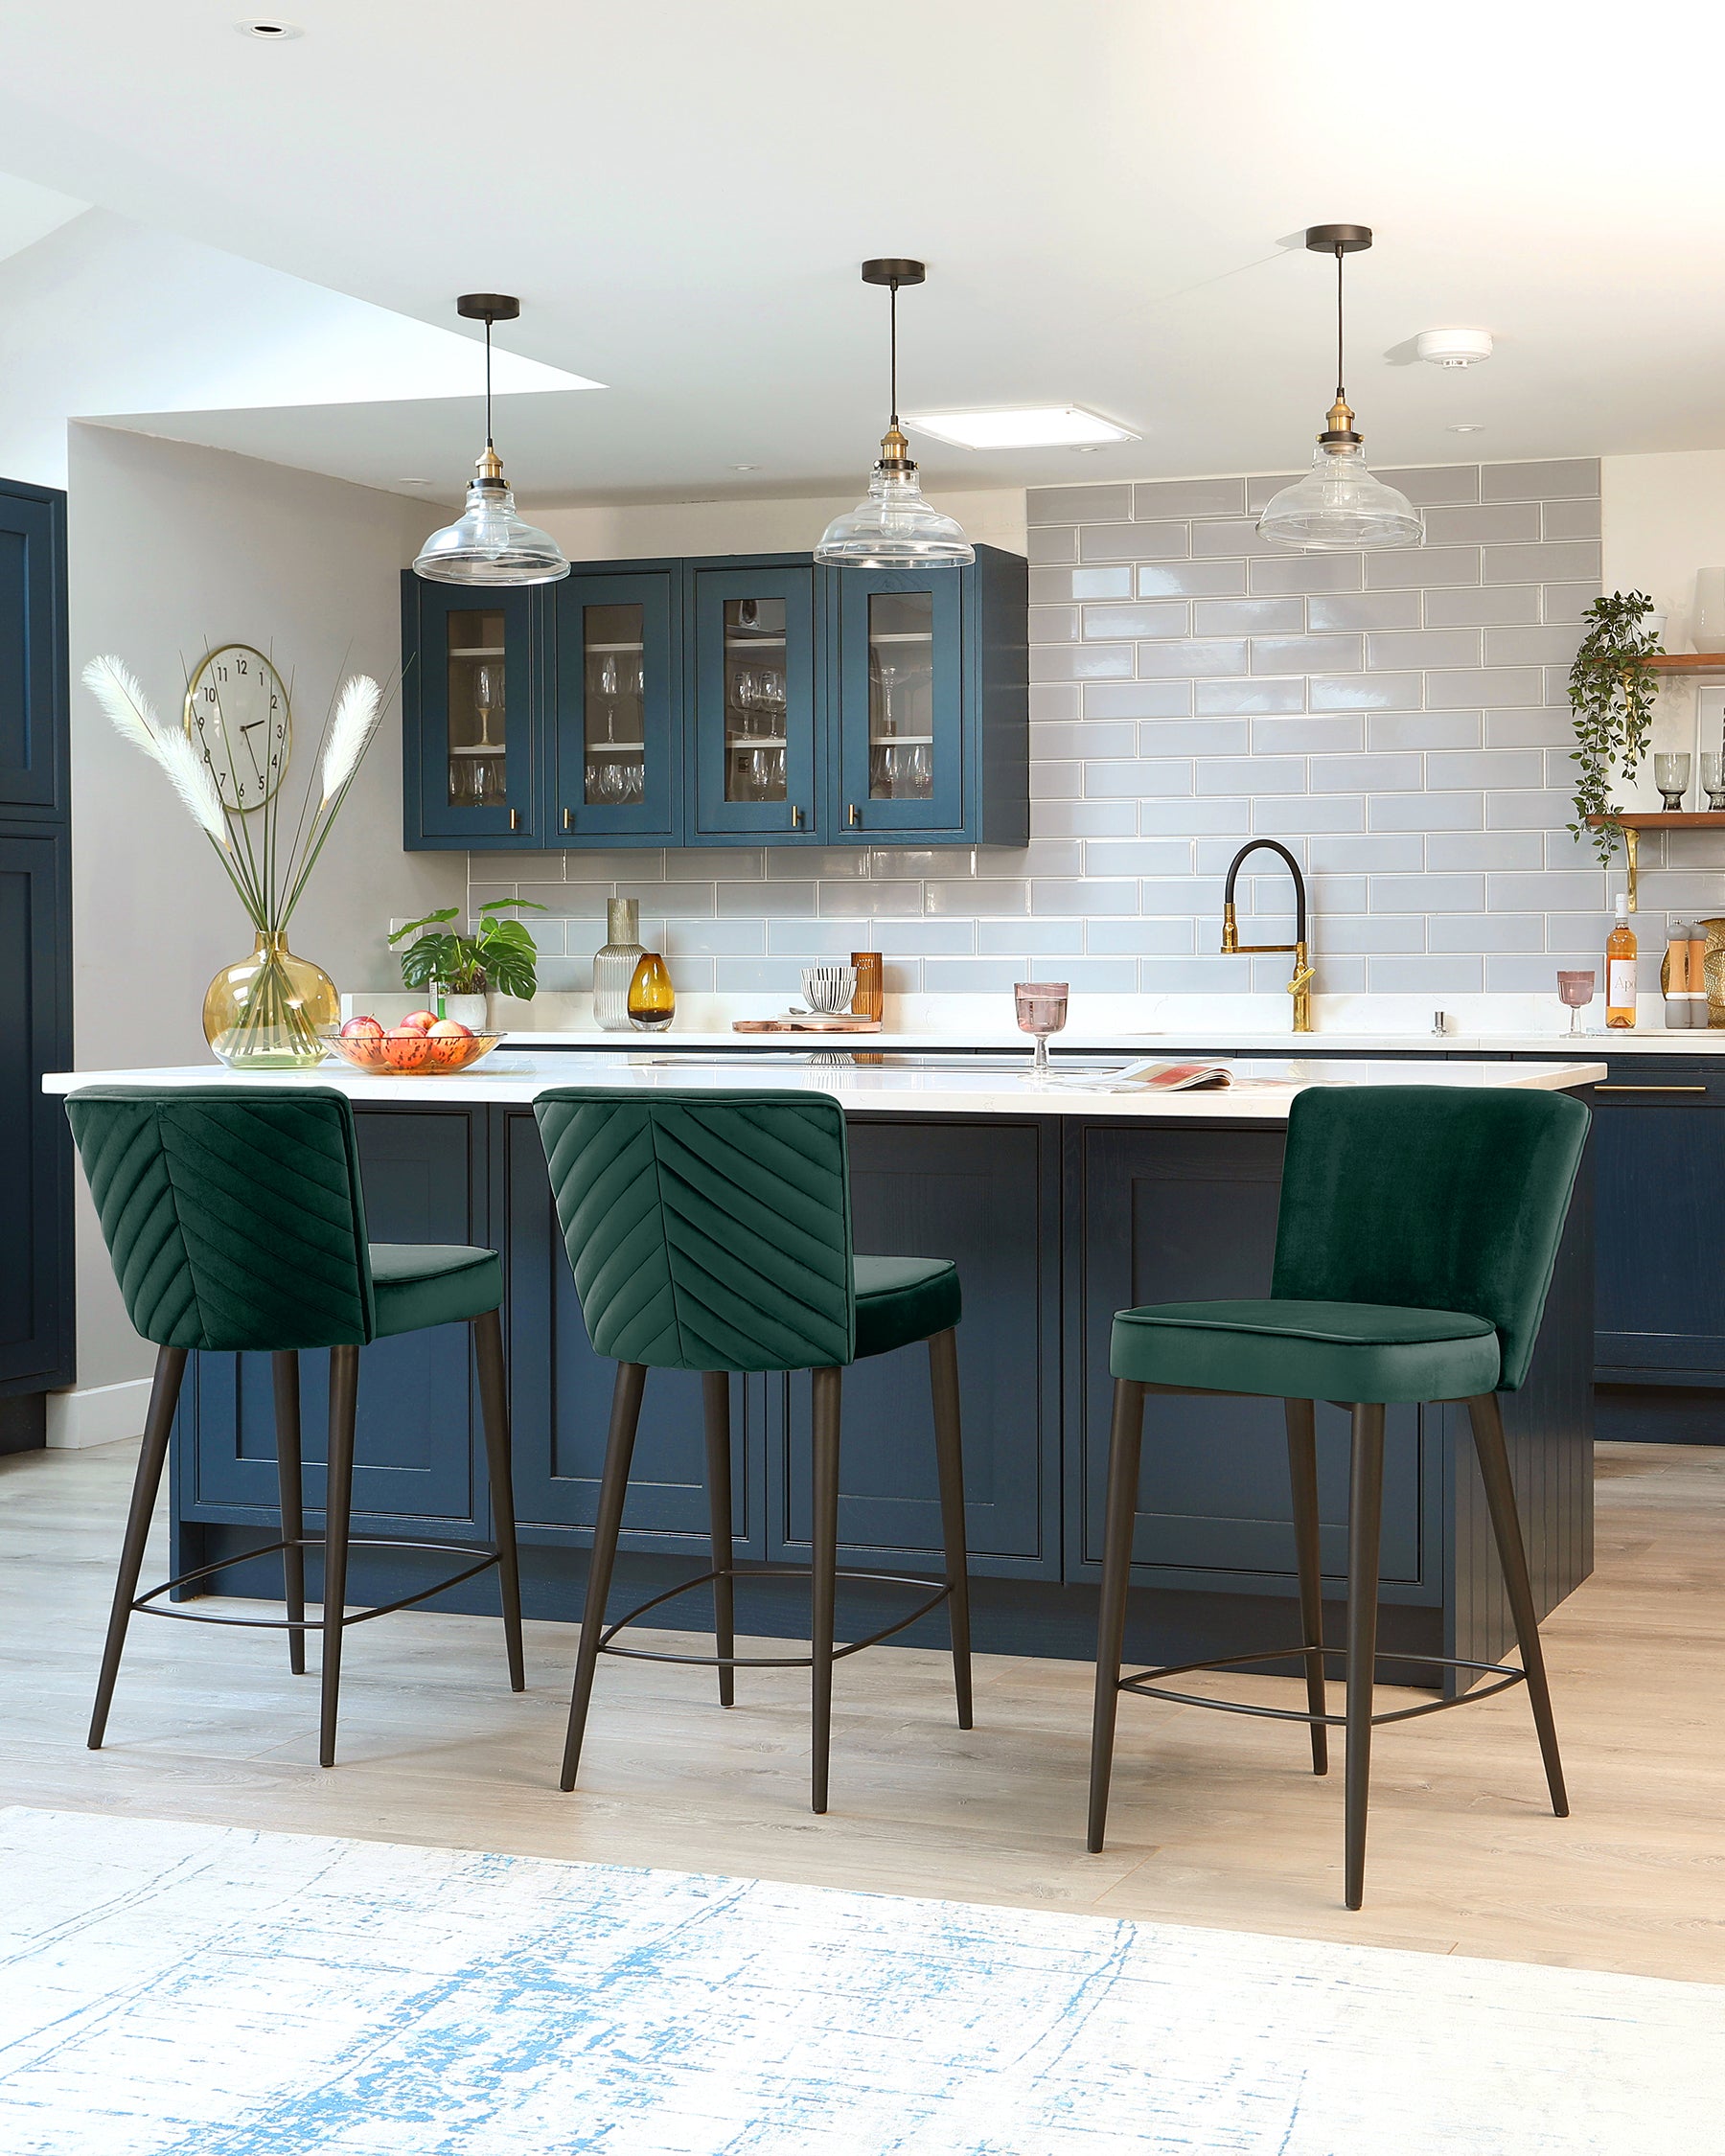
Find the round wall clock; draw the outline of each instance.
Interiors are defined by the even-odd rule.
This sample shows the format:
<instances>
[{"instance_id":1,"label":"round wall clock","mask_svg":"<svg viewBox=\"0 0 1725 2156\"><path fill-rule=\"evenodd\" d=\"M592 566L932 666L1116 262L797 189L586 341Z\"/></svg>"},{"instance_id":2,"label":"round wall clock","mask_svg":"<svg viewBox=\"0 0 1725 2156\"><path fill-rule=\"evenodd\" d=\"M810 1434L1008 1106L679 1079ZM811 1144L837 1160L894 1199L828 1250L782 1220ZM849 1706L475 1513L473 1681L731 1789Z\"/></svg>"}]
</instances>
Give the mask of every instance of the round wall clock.
<instances>
[{"instance_id":1,"label":"round wall clock","mask_svg":"<svg viewBox=\"0 0 1725 2156\"><path fill-rule=\"evenodd\" d=\"M243 812L261 807L278 788L286 774L290 747L290 715L288 689L270 660L253 647L233 643L209 652L193 673L185 697L184 722L189 736L199 749L228 808Z\"/></svg>"}]
</instances>

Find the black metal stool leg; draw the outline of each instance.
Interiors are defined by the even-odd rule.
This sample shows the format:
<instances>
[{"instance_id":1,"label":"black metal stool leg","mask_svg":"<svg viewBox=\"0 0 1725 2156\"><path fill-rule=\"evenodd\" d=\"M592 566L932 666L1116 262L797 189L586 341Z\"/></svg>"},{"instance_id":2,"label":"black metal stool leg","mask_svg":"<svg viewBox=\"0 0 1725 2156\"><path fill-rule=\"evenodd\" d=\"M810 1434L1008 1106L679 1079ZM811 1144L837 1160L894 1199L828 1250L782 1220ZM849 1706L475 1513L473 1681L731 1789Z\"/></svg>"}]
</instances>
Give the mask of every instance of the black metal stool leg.
<instances>
[{"instance_id":1,"label":"black metal stool leg","mask_svg":"<svg viewBox=\"0 0 1725 2156\"><path fill-rule=\"evenodd\" d=\"M1560 1818L1570 1816L1526 1551L1497 1396L1489 1393L1467 1402L1477 1453L1521 1655L1554 1814Z\"/></svg>"},{"instance_id":2,"label":"black metal stool leg","mask_svg":"<svg viewBox=\"0 0 1725 2156\"><path fill-rule=\"evenodd\" d=\"M836 1599L837 1531L842 1373L838 1366L812 1370L813 1526L812 1531L812 1810L820 1815L828 1809L833 1656Z\"/></svg>"},{"instance_id":3,"label":"black metal stool leg","mask_svg":"<svg viewBox=\"0 0 1725 2156\"><path fill-rule=\"evenodd\" d=\"M275 1428L282 1532L285 1597L289 1624L303 1628L305 1617L305 1553L299 1543L304 1534L299 1365L297 1351L276 1351L272 1356ZM306 1644L304 1629L290 1629L288 1634L290 1672L297 1675L306 1671Z\"/></svg>"},{"instance_id":4,"label":"black metal stool leg","mask_svg":"<svg viewBox=\"0 0 1725 2156\"><path fill-rule=\"evenodd\" d=\"M1309 1400L1284 1400L1292 1498L1292 1514L1296 1547L1308 1712L1319 1717L1327 1711L1324 1677L1321 1548L1315 1434L1315 1403ZM1316 1720L1310 1730L1313 1773L1320 1776L1327 1774L1327 1729Z\"/></svg>"},{"instance_id":5,"label":"black metal stool leg","mask_svg":"<svg viewBox=\"0 0 1725 2156\"><path fill-rule=\"evenodd\" d=\"M712 1565L717 1575L713 1584L716 1654L725 1659L735 1654L734 1609L734 1583L729 1573L734 1563L729 1397L729 1372L706 1370L702 1377ZM717 1673L721 1707L733 1706L735 1670L722 1663Z\"/></svg>"},{"instance_id":6,"label":"black metal stool leg","mask_svg":"<svg viewBox=\"0 0 1725 2156\"><path fill-rule=\"evenodd\" d=\"M974 1727L967 1544L963 1482L959 1388L954 1330L950 1328L929 1339L932 1411L941 1509L946 1573L953 1590L948 1602L958 1727L965 1731Z\"/></svg>"},{"instance_id":7,"label":"black metal stool leg","mask_svg":"<svg viewBox=\"0 0 1725 2156\"><path fill-rule=\"evenodd\" d=\"M645 1365L618 1363L606 1456L603 1471L560 1786L566 1793L574 1788L589 1706L644 1388Z\"/></svg>"},{"instance_id":8,"label":"black metal stool leg","mask_svg":"<svg viewBox=\"0 0 1725 2156\"><path fill-rule=\"evenodd\" d=\"M351 1513L359 1347L348 1343L331 1348L328 1463L325 1515L320 1735L319 1765L329 1769L334 1762Z\"/></svg>"},{"instance_id":9,"label":"black metal stool leg","mask_svg":"<svg viewBox=\"0 0 1725 2156\"><path fill-rule=\"evenodd\" d=\"M500 1600L511 1690L520 1693L525 1687L508 1393L499 1312L493 1310L472 1320L472 1335L478 1374L494 1547L497 1550Z\"/></svg>"},{"instance_id":10,"label":"black metal stool leg","mask_svg":"<svg viewBox=\"0 0 1725 2156\"><path fill-rule=\"evenodd\" d=\"M188 1351L165 1346L158 1349L147 1419L126 1529L87 1742L90 1749L101 1749L164 1465Z\"/></svg>"},{"instance_id":11,"label":"black metal stool leg","mask_svg":"<svg viewBox=\"0 0 1725 2156\"><path fill-rule=\"evenodd\" d=\"M1352 1411L1350 1483L1345 1788L1345 1900L1349 1911L1362 1907L1369 1781L1371 1729L1377 1633L1385 1411L1381 1404L1354 1404Z\"/></svg>"},{"instance_id":12,"label":"black metal stool leg","mask_svg":"<svg viewBox=\"0 0 1725 2156\"><path fill-rule=\"evenodd\" d=\"M1133 1534L1140 1466L1144 1388L1138 1382L1121 1379L1115 1384L1109 1459L1097 1647L1091 1773L1088 1846L1092 1854L1103 1848L1118 1697Z\"/></svg>"}]
</instances>

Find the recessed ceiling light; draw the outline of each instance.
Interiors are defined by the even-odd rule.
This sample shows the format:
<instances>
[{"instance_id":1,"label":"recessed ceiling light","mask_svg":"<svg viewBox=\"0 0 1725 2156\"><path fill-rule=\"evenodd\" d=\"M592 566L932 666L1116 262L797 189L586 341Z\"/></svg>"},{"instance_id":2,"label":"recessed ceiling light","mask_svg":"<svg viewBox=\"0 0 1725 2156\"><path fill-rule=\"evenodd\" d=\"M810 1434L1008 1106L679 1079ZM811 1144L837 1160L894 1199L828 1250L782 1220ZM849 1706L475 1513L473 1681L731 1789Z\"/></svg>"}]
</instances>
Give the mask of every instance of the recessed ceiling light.
<instances>
[{"instance_id":1,"label":"recessed ceiling light","mask_svg":"<svg viewBox=\"0 0 1725 2156\"><path fill-rule=\"evenodd\" d=\"M1469 434L1484 430L1484 423L1452 423L1447 425L1446 430L1461 434Z\"/></svg>"},{"instance_id":2,"label":"recessed ceiling light","mask_svg":"<svg viewBox=\"0 0 1725 2156\"><path fill-rule=\"evenodd\" d=\"M401 485L413 486L425 486L430 483L426 478L419 476L400 476L396 483Z\"/></svg>"},{"instance_id":3,"label":"recessed ceiling light","mask_svg":"<svg viewBox=\"0 0 1725 2156\"><path fill-rule=\"evenodd\" d=\"M759 470L762 467L758 464L748 463L732 464L729 469L737 472L748 472Z\"/></svg>"},{"instance_id":4,"label":"recessed ceiling light","mask_svg":"<svg viewBox=\"0 0 1725 2156\"><path fill-rule=\"evenodd\" d=\"M277 20L264 19L239 22L234 26L238 34L259 40L280 42L294 40L305 35L301 26Z\"/></svg>"},{"instance_id":5,"label":"recessed ceiling light","mask_svg":"<svg viewBox=\"0 0 1725 2156\"><path fill-rule=\"evenodd\" d=\"M1138 439L1138 435L1080 406L1059 406L952 411L906 415L904 424L909 428L956 446L974 449L1049 447L1078 447Z\"/></svg>"}]
</instances>

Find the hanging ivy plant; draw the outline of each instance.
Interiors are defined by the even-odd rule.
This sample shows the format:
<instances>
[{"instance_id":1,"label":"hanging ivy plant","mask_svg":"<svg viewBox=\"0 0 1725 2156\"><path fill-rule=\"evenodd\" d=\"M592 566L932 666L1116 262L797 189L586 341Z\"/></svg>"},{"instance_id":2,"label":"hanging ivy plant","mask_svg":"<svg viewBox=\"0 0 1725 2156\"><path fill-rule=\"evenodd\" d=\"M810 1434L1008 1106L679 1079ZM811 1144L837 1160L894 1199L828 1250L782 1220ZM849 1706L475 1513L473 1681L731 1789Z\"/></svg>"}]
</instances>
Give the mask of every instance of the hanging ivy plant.
<instances>
[{"instance_id":1,"label":"hanging ivy plant","mask_svg":"<svg viewBox=\"0 0 1725 2156\"><path fill-rule=\"evenodd\" d=\"M1591 837L1603 865L1609 866L1622 832L1612 794L1615 779L1632 780L1648 746L1659 679L1646 661L1663 650L1658 635L1642 624L1652 608L1651 599L1642 592L1617 592L1598 599L1582 617L1590 625L1572 665L1568 685L1577 746L1571 756L1578 767L1574 799L1577 821L1568 827L1574 837ZM1590 829L1587 819L1594 815L1607 820Z\"/></svg>"}]
</instances>

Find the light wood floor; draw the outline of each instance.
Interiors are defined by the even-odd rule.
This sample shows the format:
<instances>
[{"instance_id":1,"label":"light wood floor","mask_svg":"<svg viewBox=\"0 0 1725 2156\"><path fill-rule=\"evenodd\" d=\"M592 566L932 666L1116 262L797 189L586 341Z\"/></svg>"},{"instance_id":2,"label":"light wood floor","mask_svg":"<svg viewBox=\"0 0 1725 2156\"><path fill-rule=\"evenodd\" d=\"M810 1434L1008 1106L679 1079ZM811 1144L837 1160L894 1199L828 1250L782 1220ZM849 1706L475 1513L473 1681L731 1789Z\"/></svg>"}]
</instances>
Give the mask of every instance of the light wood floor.
<instances>
[{"instance_id":1,"label":"light wood floor","mask_svg":"<svg viewBox=\"0 0 1725 2156\"><path fill-rule=\"evenodd\" d=\"M1341 1907L1341 1777L1311 1778L1300 1729L1124 1700L1109 1846L1093 1858L1082 1846L1091 1672L1086 1664L990 1657L979 1665L975 1732L953 1727L949 1666L939 1654L886 1647L839 1667L831 1813L808 1813L806 1679L778 1671L742 1677L738 1708L720 1710L709 1673L604 1662L580 1792L556 1789L574 1628L529 1627L527 1695L508 1693L496 1622L408 1612L351 1635L344 1659L342 1758L329 1774L315 1766L316 1680L288 1678L282 1636L136 1621L104 1752L82 1743L133 1448L0 1458L0 1800L691 1869L1725 1982L1725 1449L1601 1447L1598 1573L1545 1628L1575 1814L1551 1818L1523 1691L1378 1734L1366 1911ZM160 1536L149 1577L167 1571Z\"/></svg>"}]
</instances>

